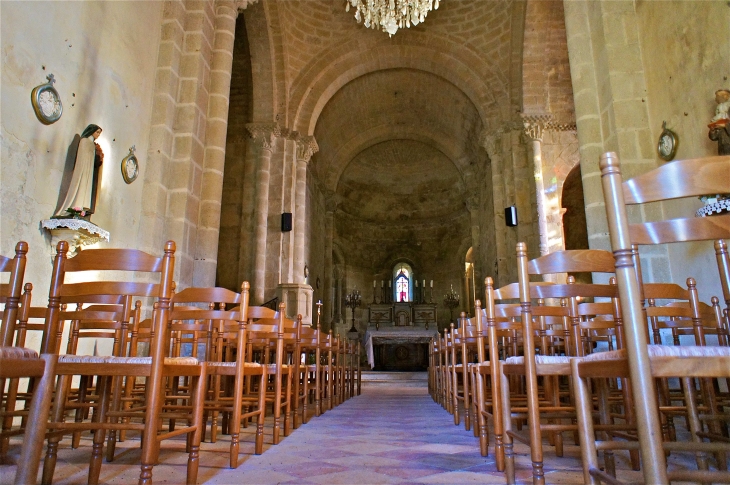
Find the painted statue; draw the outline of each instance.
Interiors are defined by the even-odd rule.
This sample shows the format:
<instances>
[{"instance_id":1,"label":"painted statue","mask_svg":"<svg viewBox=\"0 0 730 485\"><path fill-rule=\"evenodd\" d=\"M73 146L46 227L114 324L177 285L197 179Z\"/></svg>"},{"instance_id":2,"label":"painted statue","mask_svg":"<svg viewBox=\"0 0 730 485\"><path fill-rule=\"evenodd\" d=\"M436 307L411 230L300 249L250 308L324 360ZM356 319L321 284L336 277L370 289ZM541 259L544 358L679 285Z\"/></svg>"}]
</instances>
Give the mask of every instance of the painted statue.
<instances>
[{"instance_id":1,"label":"painted statue","mask_svg":"<svg viewBox=\"0 0 730 485\"><path fill-rule=\"evenodd\" d=\"M96 201L99 183L101 166L103 162L104 155L100 146L95 142L103 131L98 125L89 124L80 136L73 166L73 171L64 200L58 207L55 217L80 217L88 220L89 216L94 213L96 206Z\"/></svg>"},{"instance_id":2,"label":"painted statue","mask_svg":"<svg viewBox=\"0 0 730 485\"><path fill-rule=\"evenodd\" d=\"M730 90L726 89L720 89L715 92L715 100L717 104L715 115L708 126L709 130L708 136L713 141L718 142L718 155L730 155Z\"/></svg>"}]
</instances>

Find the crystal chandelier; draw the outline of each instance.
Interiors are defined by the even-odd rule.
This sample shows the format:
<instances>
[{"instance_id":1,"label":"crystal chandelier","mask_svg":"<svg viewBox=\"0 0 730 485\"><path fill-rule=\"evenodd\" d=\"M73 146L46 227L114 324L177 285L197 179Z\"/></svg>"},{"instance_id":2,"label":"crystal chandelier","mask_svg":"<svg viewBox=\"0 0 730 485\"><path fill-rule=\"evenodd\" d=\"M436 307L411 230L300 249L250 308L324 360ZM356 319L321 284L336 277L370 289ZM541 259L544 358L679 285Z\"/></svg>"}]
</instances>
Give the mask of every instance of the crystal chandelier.
<instances>
[{"instance_id":1,"label":"crystal chandelier","mask_svg":"<svg viewBox=\"0 0 730 485\"><path fill-rule=\"evenodd\" d=\"M399 28L409 28L411 24L415 26L424 21L429 11L439 8L439 0L346 0L346 11L349 12L351 6L356 9L355 17L358 23L363 22L366 28L380 29L391 36L396 33Z\"/></svg>"}]
</instances>

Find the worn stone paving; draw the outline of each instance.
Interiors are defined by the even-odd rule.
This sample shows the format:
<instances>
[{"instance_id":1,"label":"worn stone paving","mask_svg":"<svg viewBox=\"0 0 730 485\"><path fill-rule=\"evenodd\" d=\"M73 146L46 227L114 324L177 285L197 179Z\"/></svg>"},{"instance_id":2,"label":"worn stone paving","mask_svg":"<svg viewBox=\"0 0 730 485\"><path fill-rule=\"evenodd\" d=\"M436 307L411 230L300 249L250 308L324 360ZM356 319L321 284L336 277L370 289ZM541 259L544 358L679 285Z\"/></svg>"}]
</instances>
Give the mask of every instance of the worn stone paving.
<instances>
[{"instance_id":1,"label":"worn stone paving","mask_svg":"<svg viewBox=\"0 0 730 485\"><path fill-rule=\"evenodd\" d=\"M425 387L404 387L394 382L393 386L363 386L363 393L301 426L277 445L272 445L268 427L263 455L253 455L253 427L247 428L241 449L241 463L237 469L228 468L228 436L221 436L216 443L205 442L202 446L199 483L218 484L415 484L505 483L504 475L496 469L493 457L480 457L477 439L461 425L455 427L452 417L429 396ZM566 433L565 457L556 458L551 447L546 446L545 469L547 484L582 484L579 450L572 444L570 434ZM109 484L135 483L139 473L139 441L135 438L118 444L117 460L102 465L101 482ZM91 442L89 437L84 437L81 448L72 451L69 438L62 442L54 484L85 484ZM154 483L184 483L186 458L183 441L163 442L160 464L153 469ZM516 444L516 463L518 484L532 482L528 448ZM0 466L0 483L12 483L14 466ZM640 474L622 471L620 477L638 479ZM17 455L19 442L14 440L10 456ZM626 467L619 456L618 467Z\"/></svg>"}]
</instances>

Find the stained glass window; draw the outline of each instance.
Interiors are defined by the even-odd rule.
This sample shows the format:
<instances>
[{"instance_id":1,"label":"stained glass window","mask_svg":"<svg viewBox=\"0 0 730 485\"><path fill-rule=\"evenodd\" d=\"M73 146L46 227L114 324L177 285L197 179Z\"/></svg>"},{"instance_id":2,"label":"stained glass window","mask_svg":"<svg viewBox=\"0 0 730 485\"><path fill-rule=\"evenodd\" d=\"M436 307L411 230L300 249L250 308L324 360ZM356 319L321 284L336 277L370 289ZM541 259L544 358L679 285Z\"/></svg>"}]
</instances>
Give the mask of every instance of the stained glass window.
<instances>
[{"instance_id":1,"label":"stained glass window","mask_svg":"<svg viewBox=\"0 0 730 485\"><path fill-rule=\"evenodd\" d=\"M409 271L405 268L401 268L400 271L396 277L395 285L396 289L396 301L401 302L406 302L410 301L409 296L410 293L409 288L410 281L409 276Z\"/></svg>"}]
</instances>

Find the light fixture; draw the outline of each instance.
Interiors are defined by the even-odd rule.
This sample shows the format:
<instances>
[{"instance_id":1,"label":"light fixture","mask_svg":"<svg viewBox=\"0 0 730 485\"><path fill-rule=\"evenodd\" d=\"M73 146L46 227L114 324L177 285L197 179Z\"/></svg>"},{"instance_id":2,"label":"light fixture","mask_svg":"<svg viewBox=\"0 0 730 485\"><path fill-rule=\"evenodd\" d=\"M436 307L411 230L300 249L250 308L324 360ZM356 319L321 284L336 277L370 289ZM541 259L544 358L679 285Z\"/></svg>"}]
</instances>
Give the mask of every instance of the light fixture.
<instances>
[{"instance_id":1,"label":"light fixture","mask_svg":"<svg viewBox=\"0 0 730 485\"><path fill-rule=\"evenodd\" d=\"M459 306L460 300L459 295L455 292L453 288L453 283L451 286L450 292L446 293L444 297L444 305L449 309L450 313L450 321L454 322L453 321L453 309Z\"/></svg>"},{"instance_id":2,"label":"light fixture","mask_svg":"<svg viewBox=\"0 0 730 485\"><path fill-rule=\"evenodd\" d=\"M351 328L348 332L348 334L353 334L357 335L358 331L355 325L355 309L361 305L361 295L358 289L354 289L353 291L345 296L345 302L346 306L350 307L352 311L352 324Z\"/></svg>"},{"instance_id":3,"label":"light fixture","mask_svg":"<svg viewBox=\"0 0 730 485\"><path fill-rule=\"evenodd\" d=\"M391 36L396 33L399 28L409 28L411 24L415 26L424 21L429 11L439 8L439 0L346 0L346 11L349 12L351 6L356 9L355 17L358 23L363 22L366 28L380 29Z\"/></svg>"}]
</instances>

